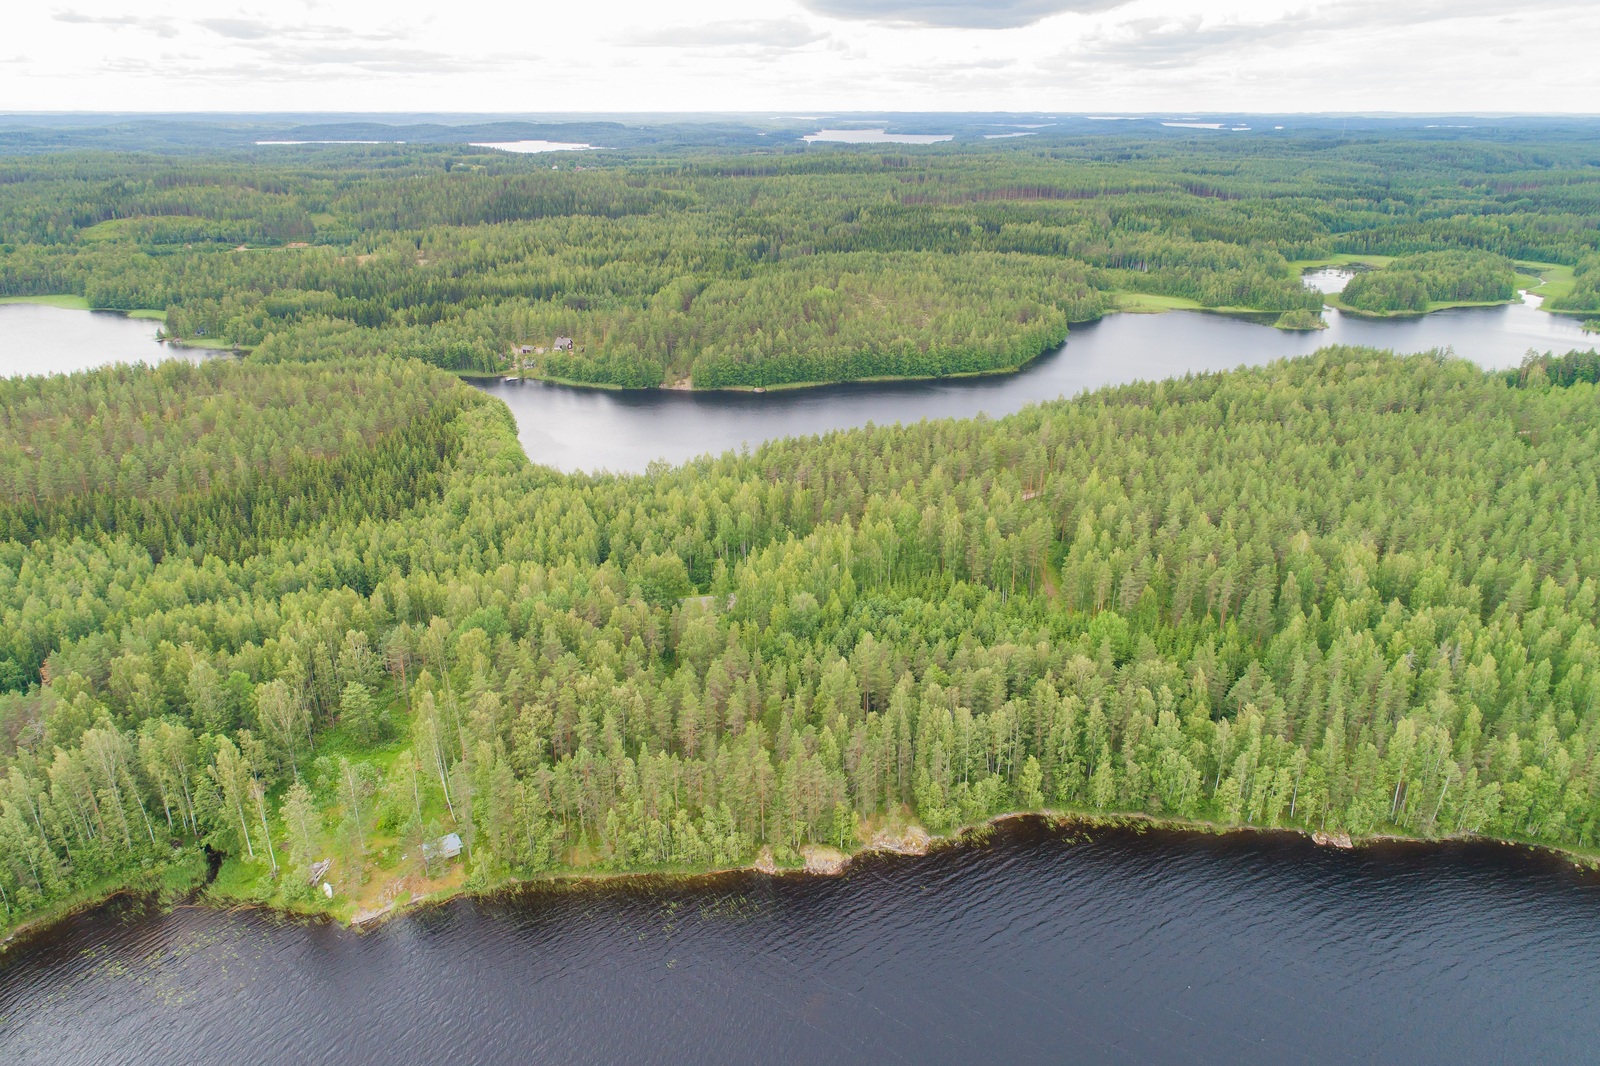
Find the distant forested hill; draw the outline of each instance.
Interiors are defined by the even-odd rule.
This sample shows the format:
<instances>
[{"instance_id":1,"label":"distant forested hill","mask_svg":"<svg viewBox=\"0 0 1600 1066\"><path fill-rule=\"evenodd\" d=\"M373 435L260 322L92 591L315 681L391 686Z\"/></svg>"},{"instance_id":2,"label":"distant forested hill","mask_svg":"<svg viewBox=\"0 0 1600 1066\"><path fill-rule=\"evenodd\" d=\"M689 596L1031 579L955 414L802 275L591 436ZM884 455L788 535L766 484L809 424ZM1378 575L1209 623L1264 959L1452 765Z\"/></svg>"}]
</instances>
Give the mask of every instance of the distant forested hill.
<instances>
[{"instance_id":1,"label":"distant forested hill","mask_svg":"<svg viewBox=\"0 0 1600 1066\"><path fill-rule=\"evenodd\" d=\"M259 360L298 361L398 353L453 370L491 374L522 365L543 376L607 385L765 386L874 377L940 376L1013 369L1061 342L1070 326L1134 299L1277 314L1319 311L1322 297L1300 285L1297 264L1341 254L1403 256L1412 267L1374 271L1350 292L1379 310L1423 310L1440 300L1511 298L1511 260L1576 268L1549 308L1592 311L1600 209L1600 153L1591 139L1438 139L1417 132L1295 133L1249 139L1075 136L1057 130L1045 138L938 145L703 147L637 142L624 151L518 156L460 145L286 146L171 156L70 151L0 159L0 295L80 294L97 307L162 309L172 335L251 347Z\"/></svg>"}]
</instances>

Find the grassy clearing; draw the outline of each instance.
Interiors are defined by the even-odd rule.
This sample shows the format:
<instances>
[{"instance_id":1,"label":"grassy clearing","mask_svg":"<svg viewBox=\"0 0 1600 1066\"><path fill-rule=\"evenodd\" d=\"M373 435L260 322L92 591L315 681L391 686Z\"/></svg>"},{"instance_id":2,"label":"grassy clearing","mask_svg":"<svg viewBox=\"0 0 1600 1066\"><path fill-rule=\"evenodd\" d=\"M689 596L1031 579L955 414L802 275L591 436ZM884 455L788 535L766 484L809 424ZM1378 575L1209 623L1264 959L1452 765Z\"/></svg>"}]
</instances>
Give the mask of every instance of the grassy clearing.
<instances>
[{"instance_id":1,"label":"grassy clearing","mask_svg":"<svg viewBox=\"0 0 1600 1066\"><path fill-rule=\"evenodd\" d=\"M1135 292L1117 291L1112 294L1115 300L1114 309L1121 312L1132 313L1159 313L1172 310L1204 310L1200 303L1188 298Z\"/></svg>"},{"instance_id":2,"label":"grassy clearing","mask_svg":"<svg viewBox=\"0 0 1600 1066\"><path fill-rule=\"evenodd\" d=\"M77 236L80 241L103 241L120 239L129 235L130 230L134 230L145 221L144 215L105 220L79 230Z\"/></svg>"},{"instance_id":3,"label":"grassy clearing","mask_svg":"<svg viewBox=\"0 0 1600 1066\"><path fill-rule=\"evenodd\" d=\"M1114 302L1108 313L1159 313L1177 310L1189 310L1217 314L1240 316L1276 316L1279 311L1239 306L1208 306L1190 298L1119 290L1110 293Z\"/></svg>"},{"instance_id":4,"label":"grassy clearing","mask_svg":"<svg viewBox=\"0 0 1600 1066\"><path fill-rule=\"evenodd\" d=\"M1327 304L1350 316L1373 319L1414 318L1438 311L1454 308L1485 307L1502 306L1520 301L1520 297L1508 300L1486 301L1430 301L1426 309L1420 311L1404 309L1400 310L1380 311L1367 310L1352 307L1339 298L1339 293L1330 293L1324 298Z\"/></svg>"},{"instance_id":5,"label":"grassy clearing","mask_svg":"<svg viewBox=\"0 0 1600 1066\"><path fill-rule=\"evenodd\" d=\"M1528 279L1535 283L1527 287L1529 292L1547 300L1563 297L1571 292L1575 284L1573 267L1564 265L1533 262L1518 262L1519 279L1533 275Z\"/></svg>"},{"instance_id":6,"label":"grassy clearing","mask_svg":"<svg viewBox=\"0 0 1600 1066\"><path fill-rule=\"evenodd\" d=\"M69 294L52 294L47 295L0 297L0 305L11 304L24 304L53 307L62 309L114 311L130 318L165 321L167 312L163 309L143 309L125 310L92 307L85 297Z\"/></svg>"},{"instance_id":7,"label":"grassy clearing","mask_svg":"<svg viewBox=\"0 0 1600 1066\"><path fill-rule=\"evenodd\" d=\"M1397 257L1382 255L1344 253L1321 259L1290 261L1289 267L1297 273L1318 269L1361 266L1375 269L1387 265Z\"/></svg>"},{"instance_id":8,"label":"grassy clearing","mask_svg":"<svg viewBox=\"0 0 1600 1066\"><path fill-rule=\"evenodd\" d=\"M168 340L176 347L222 351L249 351L250 349L237 345L227 341L208 338L175 337Z\"/></svg>"},{"instance_id":9,"label":"grassy clearing","mask_svg":"<svg viewBox=\"0 0 1600 1066\"><path fill-rule=\"evenodd\" d=\"M29 304L76 310L91 310L90 306L85 297L67 294L24 296L0 297L0 304Z\"/></svg>"}]
</instances>

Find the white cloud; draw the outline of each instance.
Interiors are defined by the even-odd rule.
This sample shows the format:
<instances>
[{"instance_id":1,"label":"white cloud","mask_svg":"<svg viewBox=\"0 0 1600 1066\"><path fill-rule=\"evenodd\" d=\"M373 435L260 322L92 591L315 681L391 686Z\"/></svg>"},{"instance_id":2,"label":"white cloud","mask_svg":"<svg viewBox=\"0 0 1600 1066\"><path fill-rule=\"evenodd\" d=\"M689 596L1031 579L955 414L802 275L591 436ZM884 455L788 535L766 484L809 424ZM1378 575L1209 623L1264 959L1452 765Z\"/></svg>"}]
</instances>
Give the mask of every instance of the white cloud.
<instances>
[{"instance_id":1,"label":"white cloud","mask_svg":"<svg viewBox=\"0 0 1600 1066\"><path fill-rule=\"evenodd\" d=\"M224 0L77 0L56 9L21 5L8 15L6 53L28 60L0 62L0 102L13 109L563 111L1053 110L1118 114L1142 110L1332 111L1595 110L1600 101L1600 67L1589 54L1600 35L1600 10L1589 0L1531 0L1509 12L1501 0L1190 0L701 0L667 7L651 0L590 0L583 4L502 5L473 0L442 7L429 0L283 0L272 6Z\"/></svg>"},{"instance_id":2,"label":"white cloud","mask_svg":"<svg viewBox=\"0 0 1600 1066\"><path fill-rule=\"evenodd\" d=\"M1029 26L1051 16L1069 12L1082 13L1105 10L1125 4L1130 0L829 0L804 0L805 5L820 14L842 19L863 20L905 25L978 29L1009 29Z\"/></svg>"},{"instance_id":3,"label":"white cloud","mask_svg":"<svg viewBox=\"0 0 1600 1066\"><path fill-rule=\"evenodd\" d=\"M825 39L826 33L798 18L760 21L734 21L672 25L631 31L618 36L619 43L640 46L699 50L730 46L759 46L769 48L798 48Z\"/></svg>"}]
</instances>

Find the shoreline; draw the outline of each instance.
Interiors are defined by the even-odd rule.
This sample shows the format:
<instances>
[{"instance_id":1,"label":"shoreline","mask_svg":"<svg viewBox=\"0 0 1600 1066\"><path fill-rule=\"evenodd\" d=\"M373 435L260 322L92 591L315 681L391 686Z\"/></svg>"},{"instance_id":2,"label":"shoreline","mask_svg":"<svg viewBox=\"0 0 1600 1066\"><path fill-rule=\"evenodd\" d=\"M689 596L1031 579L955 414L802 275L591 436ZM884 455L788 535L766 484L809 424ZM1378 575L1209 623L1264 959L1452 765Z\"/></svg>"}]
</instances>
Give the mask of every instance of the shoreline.
<instances>
[{"instance_id":1,"label":"shoreline","mask_svg":"<svg viewBox=\"0 0 1600 1066\"><path fill-rule=\"evenodd\" d=\"M1423 310L1408 310L1374 311L1355 308L1347 304L1335 293L1325 294L1325 304L1343 314L1357 318L1376 320L1401 319L1419 319L1441 311L1464 308L1501 307L1525 302L1520 291L1515 297L1503 300L1483 301L1452 301L1430 302L1430 306Z\"/></svg>"},{"instance_id":2,"label":"shoreline","mask_svg":"<svg viewBox=\"0 0 1600 1066\"><path fill-rule=\"evenodd\" d=\"M1005 811L979 822L959 824L941 835L927 832L919 823L907 822L897 835L883 829L848 854L828 845L802 845L802 864L780 866L771 862L771 846L763 846L748 863L699 870L673 869L604 870L560 869L528 877L513 877L479 888L457 888L341 918L329 908L295 909L218 895L210 901L228 909L249 905L284 914L334 921L358 933L379 927L394 918L463 898L482 899L507 891L540 888L578 890L641 881L687 884L730 876L758 874L770 877L844 877L858 861L892 855L919 857L939 851L982 843L996 828L1012 822L1038 820L1053 829L1167 831L1196 836L1281 835L1303 838L1318 847L1352 851L1383 845L1438 847L1454 843L1487 843L1545 853L1581 870L1600 871L1600 852L1590 854L1566 847L1470 833L1425 837L1383 832L1354 836L1340 830L1332 833L1289 826L1226 825L1207 821L1165 817L1144 812L1097 813L1050 809Z\"/></svg>"},{"instance_id":3,"label":"shoreline","mask_svg":"<svg viewBox=\"0 0 1600 1066\"><path fill-rule=\"evenodd\" d=\"M0 305L44 306L67 310L79 310L107 314L116 314L127 318L163 322L167 319L165 309L141 308L132 309L99 307L91 306L86 298L70 294L44 294L23 296L0 296Z\"/></svg>"},{"instance_id":4,"label":"shoreline","mask_svg":"<svg viewBox=\"0 0 1600 1066\"><path fill-rule=\"evenodd\" d=\"M74 916L124 896L151 896L166 904L185 899L220 910L256 908L281 916L333 922L355 932L368 932L396 918L465 898L484 899L501 893L528 889L581 890L641 881L687 884L731 876L762 875L769 877L842 877L859 861L893 855L917 857L958 847L981 845L995 829L1013 822L1040 821L1052 829L1163 831L1195 836L1270 835L1301 837L1318 847L1354 851L1377 846L1440 847L1454 843L1484 843L1539 852L1583 871L1600 871L1600 849L1585 850L1472 833L1424 837L1382 832L1358 835L1293 827L1219 823L1134 812L1099 813L1048 809L1006 811L979 822L961 824L942 834L930 834L917 823L909 821L896 832L884 828L849 853L827 845L808 844L801 847L802 863L779 866L773 860L770 846L763 846L748 863L704 869L586 870L568 867L526 877L511 877L480 887L459 886L401 902L397 899L378 909L339 915L349 907L322 906L320 898L307 908L239 897L213 891L214 877L192 876L183 886L162 884L169 872L183 869L178 862L144 875L145 885L133 880L71 902L57 910L28 919L0 938L0 959L17 943L42 934Z\"/></svg>"},{"instance_id":5,"label":"shoreline","mask_svg":"<svg viewBox=\"0 0 1600 1066\"><path fill-rule=\"evenodd\" d=\"M60 901L55 907L27 919L0 935L0 960L17 943L41 934L75 916L105 905L123 896L151 897L163 902L174 902L201 892L207 884L209 871L205 852L186 847L175 852L172 859L151 870L143 870L123 882L100 889L86 889L82 895Z\"/></svg>"},{"instance_id":6,"label":"shoreline","mask_svg":"<svg viewBox=\"0 0 1600 1066\"><path fill-rule=\"evenodd\" d=\"M1015 366L947 374L906 376L879 375L830 381L789 382L762 386L741 385L695 387L688 376L654 386L634 387L608 382L591 382L548 375L535 370L484 372L453 371L458 377L507 383L531 381L570 388L620 392L700 394L762 394L858 385L909 384L1003 377L1022 372L1046 356L1061 351L1071 340L1070 327L1094 324L1116 314L1163 314L1175 311L1187 311L1246 320L1271 328L1280 328L1264 319L1279 317L1285 312L1236 307L1203 307L1186 299L1131 293L1113 295L1119 298L1128 297L1128 306L1113 304L1096 317L1068 323L1069 335ZM1183 301L1162 306L1141 301ZM1305 331L1326 328L1326 324Z\"/></svg>"}]
</instances>

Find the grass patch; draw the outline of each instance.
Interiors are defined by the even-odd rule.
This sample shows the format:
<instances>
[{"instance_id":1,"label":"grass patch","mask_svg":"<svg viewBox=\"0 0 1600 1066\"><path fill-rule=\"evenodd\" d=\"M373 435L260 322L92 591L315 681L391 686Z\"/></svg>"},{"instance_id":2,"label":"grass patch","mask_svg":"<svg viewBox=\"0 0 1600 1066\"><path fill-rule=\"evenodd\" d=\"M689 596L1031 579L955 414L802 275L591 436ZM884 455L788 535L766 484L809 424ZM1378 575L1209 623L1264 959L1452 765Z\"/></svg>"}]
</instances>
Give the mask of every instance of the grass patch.
<instances>
[{"instance_id":1,"label":"grass patch","mask_svg":"<svg viewBox=\"0 0 1600 1066\"><path fill-rule=\"evenodd\" d=\"M1298 274L1317 269L1361 266L1375 269L1387 265L1397 257L1384 255L1344 253L1321 259L1290 261L1289 267Z\"/></svg>"},{"instance_id":2,"label":"grass patch","mask_svg":"<svg viewBox=\"0 0 1600 1066\"><path fill-rule=\"evenodd\" d=\"M128 310L92 307L85 297L69 294L0 297L0 305L11 304L27 304L73 310L91 310L112 311L130 318L165 321L166 313L164 309L138 309Z\"/></svg>"},{"instance_id":3,"label":"grass patch","mask_svg":"<svg viewBox=\"0 0 1600 1066\"><path fill-rule=\"evenodd\" d=\"M1483 307L1503 306L1520 301L1520 297L1507 300L1487 301L1430 301L1423 311L1405 309L1384 311L1366 310L1352 307L1342 300L1339 293L1330 293L1325 295L1325 302L1343 313L1353 316L1371 319L1414 318L1438 311L1454 308Z\"/></svg>"},{"instance_id":4,"label":"grass patch","mask_svg":"<svg viewBox=\"0 0 1600 1066\"><path fill-rule=\"evenodd\" d=\"M0 304L29 304L77 310L91 310L90 306L85 297L67 294L0 297Z\"/></svg>"},{"instance_id":5,"label":"grass patch","mask_svg":"<svg viewBox=\"0 0 1600 1066\"><path fill-rule=\"evenodd\" d=\"M92 242L114 240L128 236L130 230L136 231L139 226L145 222L145 216L137 216L105 220L77 231L78 240Z\"/></svg>"},{"instance_id":6,"label":"grass patch","mask_svg":"<svg viewBox=\"0 0 1600 1066\"><path fill-rule=\"evenodd\" d=\"M270 877L270 866L264 854L257 859L231 856L223 862L216 877L208 888L208 894L221 900L248 902L266 902L273 894L273 886Z\"/></svg>"},{"instance_id":7,"label":"grass patch","mask_svg":"<svg viewBox=\"0 0 1600 1066\"><path fill-rule=\"evenodd\" d=\"M1566 265L1531 262L1520 262L1515 264L1519 272L1519 281L1524 277L1534 275L1528 279L1535 283L1528 287L1528 291L1547 300L1560 298L1570 294L1575 285L1574 268Z\"/></svg>"},{"instance_id":8,"label":"grass patch","mask_svg":"<svg viewBox=\"0 0 1600 1066\"><path fill-rule=\"evenodd\" d=\"M1110 311L1130 313L1159 313L1176 310L1188 310L1235 316L1277 316L1281 311L1239 306L1208 306L1190 298L1122 290L1116 290L1111 293L1114 303Z\"/></svg>"},{"instance_id":9,"label":"grass patch","mask_svg":"<svg viewBox=\"0 0 1600 1066\"><path fill-rule=\"evenodd\" d=\"M1172 310L1204 310L1203 306L1198 302L1188 298L1145 293L1118 291L1112 294L1115 300L1115 310L1130 313L1159 313Z\"/></svg>"},{"instance_id":10,"label":"grass patch","mask_svg":"<svg viewBox=\"0 0 1600 1066\"><path fill-rule=\"evenodd\" d=\"M206 338L177 337L169 339L176 347L224 351L248 351L249 349L225 340Z\"/></svg>"}]
</instances>

